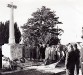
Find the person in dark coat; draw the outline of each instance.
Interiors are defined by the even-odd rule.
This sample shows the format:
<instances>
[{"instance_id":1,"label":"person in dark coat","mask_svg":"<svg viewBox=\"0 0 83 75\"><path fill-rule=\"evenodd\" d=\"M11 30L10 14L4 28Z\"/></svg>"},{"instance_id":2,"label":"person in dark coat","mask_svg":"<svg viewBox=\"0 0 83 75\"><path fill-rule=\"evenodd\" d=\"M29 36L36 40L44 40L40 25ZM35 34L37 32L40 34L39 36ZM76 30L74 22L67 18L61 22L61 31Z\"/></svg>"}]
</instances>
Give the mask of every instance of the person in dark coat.
<instances>
[{"instance_id":1,"label":"person in dark coat","mask_svg":"<svg viewBox=\"0 0 83 75\"><path fill-rule=\"evenodd\" d=\"M42 52L42 59L45 59L45 51L46 47L47 46L43 45Z\"/></svg>"},{"instance_id":2,"label":"person in dark coat","mask_svg":"<svg viewBox=\"0 0 83 75\"><path fill-rule=\"evenodd\" d=\"M65 61L66 65L66 75L74 75L75 63L75 52L73 47L74 46L70 44L68 47L68 51L66 55L66 63Z\"/></svg>"},{"instance_id":3,"label":"person in dark coat","mask_svg":"<svg viewBox=\"0 0 83 75\"><path fill-rule=\"evenodd\" d=\"M32 60L33 56L33 50L30 46L30 60Z\"/></svg>"},{"instance_id":4,"label":"person in dark coat","mask_svg":"<svg viewBox=\"0 0 83 75\"><path fill-rule=\"evenodd\" d=\"M40 48L40 59L45 59L45 48L47 48L43 45L41 45Z\"/></svg>"},{"instance_id":5,"label":"person in dark coat","mask_svg":"<svg viewBox=\"0 0 83 75\"><path fill-rule=\"evenodd\" d=\"M0 70L2 67L2 59L3 55L2 54L2 49L0 45Z\"/></svg>"},{"instance_id":6,"label":"person in dark coat","mask_svg":"<svg viewBox=\"0 0 83 75\"><path fill-rule=\"evenodd\" d=\"M35 61L36 57L36 47L34 45L33 52L33 58Z\"/></svg>"},{"instance_id":7,"label":"person in dark coat","mask_svg":"<svg viewBox=\"0 0 83 75\"><path fill-rule=\"evenodd\" d=\"M76 71L76 75L79 75L79 71L80 63L80 52L78 48L77 49L77 44L74 44L75 56L75 61Z\"/></svg>"}]
</instances>

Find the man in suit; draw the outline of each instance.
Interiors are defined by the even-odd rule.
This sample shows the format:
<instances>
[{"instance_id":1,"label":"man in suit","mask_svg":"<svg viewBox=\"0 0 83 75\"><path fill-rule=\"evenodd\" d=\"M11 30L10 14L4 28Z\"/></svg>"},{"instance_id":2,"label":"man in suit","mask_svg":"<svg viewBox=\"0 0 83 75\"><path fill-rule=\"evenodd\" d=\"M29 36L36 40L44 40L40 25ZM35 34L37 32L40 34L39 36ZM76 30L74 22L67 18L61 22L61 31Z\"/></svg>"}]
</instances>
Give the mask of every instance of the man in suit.
<instances>
[{"instance_id":1,"label":"man in suit","mask_svg":"<svg viewBox=\"0 0 83 75\"><path fill-rule=\"evenodd\" d=\"M75 52L73 46L74 45L69 44L68 49L68 51L66 55L66 59L65 63L66 67L66 75L74 75L75 63Z\"/></svg>"},{"instance_id":2,"label":"man in suit","mask_svg":"<svg viewBox=\"0 0 83 75\"><path fill-rule=\"evenodd\" d=\"M76 75L79 75L79 71L80 61L80 52L78 48L77 49L77 44L74 44L75 56L75 61L76 71Z\"/></svg>"}]
</instances>

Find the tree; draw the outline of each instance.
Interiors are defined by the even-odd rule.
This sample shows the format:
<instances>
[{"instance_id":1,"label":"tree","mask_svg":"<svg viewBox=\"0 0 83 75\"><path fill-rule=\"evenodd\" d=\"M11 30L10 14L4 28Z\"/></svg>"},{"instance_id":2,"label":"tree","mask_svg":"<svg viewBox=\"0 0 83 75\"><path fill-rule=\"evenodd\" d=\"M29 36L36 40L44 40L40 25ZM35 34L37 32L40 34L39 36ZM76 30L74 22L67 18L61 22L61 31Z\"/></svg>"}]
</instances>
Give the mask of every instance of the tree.
<instances>
[{"instance_id":1,"label":"tree","mask_svg":"<svg viewBox=\"0 0 83 75\"><path fill-rule=\"evenodd\" d=\"M0 45L4 44L4 31L5 33L4 28L4 23L0 22Z\"/></svg>"},{"instance_id":2,"label":"tree","mask_svg":"<svg viewBox=\"0 0 83 75\"><path fill-rule=\"evenodd\" d=\"M8 43L9 37L9 21L7 21L4 23L0 22L0 45L3 45L4 43ZM18 43L21 41L21 33L18 26L17 27L17 23L14 24L15 34L14 32L15 36L15 42Z\"/></svg>"},{"instance_id":3,"label":"tree","mask_svg":"<svg viewBox=\"0 0 83 75\"><path fill-rule=\"evenodd\" d=\"M51 9L44 7L46 6L42 6L42 8L37 10L37 11L32 13L32 18L29 18L27 23L22 26L23 32L23 39L24 43L27 43L25 44L29 43L30 45L34 44L33 45L40 43L42 43L46 44L52 37L51 35L55 33L50 32L52 31L52 28L53 30L56 25L57 24L61 24L63 23L58 21L59 17L56 16L55 12L50 10ZM55 32L54 30L53 32ZM56 34L55 36L57 36Z\"/></svg>"},{"instance_id":4,"label":"tree","mask_svg":"<svg viewBox=\"0 0 83 75\"><path fill-rule=\"evenodd\" d=\"M5 39L4 43L8 43L9 37L9 21L7 21L5 22L4 31L5 31L4 34L4 41Z\"/></svg>"},{"instance_id":5,"label":"tree","mask_svg":"<svg viewBox=\"0 0 83 75\"><path fill-rule=\"evenodd\" d=\"M18 43L21 41L21 33L18 26L17 27L17 23L14 24L15 32L15 42Z\"/></svg>"}]
</instances>

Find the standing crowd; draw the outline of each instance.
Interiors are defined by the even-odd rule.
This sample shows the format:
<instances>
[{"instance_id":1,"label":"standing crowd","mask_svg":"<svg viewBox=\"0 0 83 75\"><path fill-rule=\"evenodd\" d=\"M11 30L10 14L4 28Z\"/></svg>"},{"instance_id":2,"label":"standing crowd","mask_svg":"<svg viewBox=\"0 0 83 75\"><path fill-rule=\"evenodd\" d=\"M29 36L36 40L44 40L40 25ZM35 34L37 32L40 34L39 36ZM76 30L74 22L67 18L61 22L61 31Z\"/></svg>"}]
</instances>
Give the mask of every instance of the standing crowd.
<instances>
[{"instance_id":1,"label":"standing crowd","mask_svg":"<svg viewBox=\"0 0 83 75\"><path fill-rule=\"evenodd\" d=\"M45 44L47 45L43 44L39 44L38 47L31 48L30 51L30 60L35 59L33 60L38 59L40 61L44 61L44 62L46 65L49 64L57 62L61 57L65 55L65 50L63 50L63 47L62 49L60 45L59 45Z\"/></svg>"},{"instance_id":2,"label":"standing crowd","mask_svg":"<svg viewBox=\"0 0 83 75\"><path fill-rule=\"evenodd\" d=\"M45 62L46 66L48 64L54 63L58 61L64 56L65 58L65 50L61 49L63 50L60 50L60 45L50 45L48 43L45 51Z\"/></svg>"},{"instance_id":3,"label":"standing crowd","mask_svg":"<svg viewBox=\"0 0 83 75\"><path fill-rule=\"evenodd\" d=\"M78 48L77 44L75 42L74 44L70 43L66 46L68 47L65 46L64 48L61 44L57 45L53 45L49 44L44 45L46 44L40 44L39 47L34 46L34 48L30 49L30 60L34 59L35 60L36 59L44 61L45 65L52 64L50 63L55 63L62 59L63 57L65 61L66 73L66 75L75 75L73 74L79 75L79 69L81 66L80 62L81 54L79 49ZM1 56L0 56L2 59L2 56L0 53ZM0 52L1 54L1 49ZM38 47L38 51L37 49ZM2 66L1 64L0 66Z\"/></svg>"}]
</instances>

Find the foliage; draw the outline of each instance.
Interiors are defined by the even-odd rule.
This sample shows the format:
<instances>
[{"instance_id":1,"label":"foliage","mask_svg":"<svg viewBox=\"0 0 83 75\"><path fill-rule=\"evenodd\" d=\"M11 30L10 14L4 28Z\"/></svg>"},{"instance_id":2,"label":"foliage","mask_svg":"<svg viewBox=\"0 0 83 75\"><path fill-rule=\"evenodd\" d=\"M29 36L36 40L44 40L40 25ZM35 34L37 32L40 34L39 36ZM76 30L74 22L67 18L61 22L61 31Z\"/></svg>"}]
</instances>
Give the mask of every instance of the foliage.
<instances>
[{"instance_id":1,"label":"foliage","mask_svg":"<svg viewBox=\"0 0 83 75\"><path fill-rule=\"evenodd\" d=\"M14 35L15 33L15 42L18 43L21 41L21 33L18 26L17 27L17 23L14 24L15 31Z\"/></svg>"},{"instance_id":2,"label":"foliage","mask_svg":"<svg viewBox=\"0 0 83 75\"><path fill-rule=\"evenodd\" d=\"M55 12L50 10L51 9L44 7L46 6L42 6L42 8L37 10L37 11L32 13L32 18L29 18L27 23L22 26L23 32L23 42L26 44L28 44L32 46L32 45L36 45L37 44L42 43L46 44L52 37L52 34L54 34L54 36L58 36L56 35L58 34L54 33L51 32L57 24L61 24L63 23L58 21L59 17L56 16ZM55 32L57 31L52 31Z\"/></svg>"},{"instance_id":3,"label":"foliage","mask_svg":"<svg viewBox=\"0 0 83 75\"><path fill-rule=\"evenodd\" d=\"M6 32L4 30L4 23L0 22L0 45L4 44L4 34L2 33Z\"/></svg>"},{"instance_id":4,"label":"foliage","mask_svg":"<svg viewBox=\"0 0 83 75\"><path fill-rule=\"evenodd\" d=\"M3 45L4 43L8 43L9 37L9 21L7 21L4 23L0 22L0 45ZM15 32L15 42L18 43L20 42L21 38L21 33L17 25L17 23L14 24Z\"/></svg>"}]
</instances>

